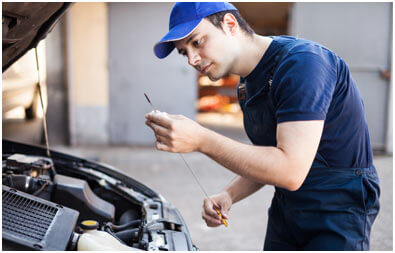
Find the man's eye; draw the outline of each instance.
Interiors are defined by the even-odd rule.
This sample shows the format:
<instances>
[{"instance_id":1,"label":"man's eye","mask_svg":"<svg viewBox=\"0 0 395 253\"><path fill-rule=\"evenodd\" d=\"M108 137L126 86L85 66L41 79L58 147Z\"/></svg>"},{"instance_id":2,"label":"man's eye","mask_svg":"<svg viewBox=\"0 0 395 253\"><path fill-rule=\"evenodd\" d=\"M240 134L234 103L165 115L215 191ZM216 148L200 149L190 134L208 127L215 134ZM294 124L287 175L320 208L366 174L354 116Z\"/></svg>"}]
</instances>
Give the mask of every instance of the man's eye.
<instances>
[{"instance_id":1,"label":"man's eye","mask_svg":"<svg viewBox=\"0 0 395 253\"><path fill-rule=\"evenodd\" d=\"M196 39L193 43L194 46L199 46L201 43L201 39L197 40Z\"/></svg>"}]
</instances>

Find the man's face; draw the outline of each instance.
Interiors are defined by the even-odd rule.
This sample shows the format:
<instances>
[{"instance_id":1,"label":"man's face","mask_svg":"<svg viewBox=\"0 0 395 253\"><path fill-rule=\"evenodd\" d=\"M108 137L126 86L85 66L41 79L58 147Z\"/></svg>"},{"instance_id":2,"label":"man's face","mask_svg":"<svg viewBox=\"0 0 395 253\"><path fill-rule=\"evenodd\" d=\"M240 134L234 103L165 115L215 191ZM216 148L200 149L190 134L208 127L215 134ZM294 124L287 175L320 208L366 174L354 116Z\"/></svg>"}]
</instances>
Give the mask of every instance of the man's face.
<instances>
[{"instance_id":1,"label":"man's face","mask_svg":"<svg viewBox=\"0 0 395 253\"><path fill-rule=\"evenodd\" d=\"M187 37L181 40L174 42L179 54L186 56L188 59L188 63L201 73L208 76L213 81L217 80L228 74L231 69L235 57L232 49L233 37L226 31L224 31L216 27L206 19L203 19L195 30Z\"/></svg>"}]
</instances>

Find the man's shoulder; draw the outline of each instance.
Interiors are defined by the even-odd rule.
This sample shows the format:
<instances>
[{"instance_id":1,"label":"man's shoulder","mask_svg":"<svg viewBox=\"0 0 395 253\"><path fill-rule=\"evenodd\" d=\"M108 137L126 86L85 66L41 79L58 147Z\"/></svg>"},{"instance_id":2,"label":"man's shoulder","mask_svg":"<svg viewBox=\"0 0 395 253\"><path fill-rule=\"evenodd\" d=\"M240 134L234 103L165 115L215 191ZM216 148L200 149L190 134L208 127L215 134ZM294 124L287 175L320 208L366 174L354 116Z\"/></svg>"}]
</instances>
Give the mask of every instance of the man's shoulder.
<instances>
[{"instance_id":1,"label":"man's shoulder","mask_svg":"<svg viewBox=\"0 0 395 253\"><path fill-rule=\"evenodd\" d=\"M301 55L308 56L313 54L321 57L325 57L336 58L336 54L325 46L317 42L306 39L300 38L294 38L294 40L287 43L291 43L295 45L289 49L288 54L291 55L299 54Z\"/></svg>"},{"instance_id":2,"label":"man's shoulder","mask_svg":"<svg viewBox=\"0 0 395 253\"><path fill-rule=\"evenodd\" d=\"M278 54L278 59L277 66L274 72L274 79L279 80L279 78L283 80L294 80L316 77L317 73L323 76L327 76L328 81L332 81L336 78L338 66L338 58L334 53L325 47L318 43L310 40L295 38L289 38L291 39L286 38L288 41L283 45L282 49Z\"/></svg>"},{"instance_id":3,"label":"man's shoulder","mask_svg":"<svg viewBox=\"0 0 395 253\"><path fill-rule=\"evenodd\" d=\"M332 65L336 65L338 58L336 54L332 51L323 45L317 42L306 39L289 36L277 36L273 39L284 49L281 51L279 51L280 63L284 63L286 61L291 61L294 63L301 62L299 63L304 64L305 60L323 61L327 64Z\"/></svg>"}]
</instances>

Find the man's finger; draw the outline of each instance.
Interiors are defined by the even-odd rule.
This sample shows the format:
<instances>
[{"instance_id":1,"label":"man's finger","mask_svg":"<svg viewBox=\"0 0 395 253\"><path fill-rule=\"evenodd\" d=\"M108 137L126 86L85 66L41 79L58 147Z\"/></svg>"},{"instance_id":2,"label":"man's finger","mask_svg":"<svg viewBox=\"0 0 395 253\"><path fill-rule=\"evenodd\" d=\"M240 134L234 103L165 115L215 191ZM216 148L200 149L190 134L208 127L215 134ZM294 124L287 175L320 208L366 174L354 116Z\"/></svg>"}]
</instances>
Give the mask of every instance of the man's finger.
<instances>
[{"instance_id":1,"label":"man's finger","mask_svg":"<svg viewBox=\"0 0 395 253\"><path fill-rule=\"evenodd\" d=\"M165 128L151 121L146 121L146 124L156 133L154 134L160 135L165 137L169 136L169 132L168 129Z\"/></svg>"},{"instance_id":2,"label":"man's finger","mask_svg":"<svg viewBox=\"0 0 395 253\"><path fill-rule=\"evenodd\" d=\"M158 141L156 143L156 147L158 150L165 151L170 151L170 147L165 144Z\"/></svg>"},{"instance_id":3,"label":"man's finger","mask_svg":"<svg viewBox=\"0 0 395 253\"><path fill-rule=\"evenodd\" d=\"M171 127L171 123L172 121L169 116L168 117L166 112L166 114L160 113L148 113L150 114L146 114L146 119L155 123L165 128L169 128Z\"/></svg>"},{"instance_id":4,"label":"man's finger","mask_svg":"<svg viewBox=\"0 0 395 253\"><path fill-rule=\"evenodd\" d=\"M209 198L207 199L206 200L211 207L212 209L217 210L215 209L220 209L220 207L213 199Z\"/></svg>"},{"instance_id":5,"label":"man's finger","mask_svg":"<svg viewBox=\"0 0 395 253\"><path fill-rule=\"evenodd\" d=\"M206 199L205 199L204 203L203 208L204 209L206 214L214 218L218 218L218 215L213 206L213 204L210 200Z\"/></svg>"},{"instance_id":6,"label":"man's finger","mask_svg":"<svg viewBox=\"0 0 395 253\"><path fill-rule=\"evenodd\" d=\"M159 135L155 135L158 142L163 143L161 144L166 144L169 148L171 145L172 147L171 142L167 137Z\"/></svg>"},{"instance_id":7,"label":"man's finger","mask_svg":"<svg viewBox=\"0 0 395 253\"><path fill-rule=\"evenodd\" d=\"M205 213L204 211L202 214L203 221L204 219L207 225L212 227L221 225L222 223L220 219L217 219L213 218Z\"/></svg>"},{"instance_id":8,"label":"man's finger","mask_svg":"<svg viewBox=\"0 0 395 253\"><path fill-rule=\"evenodd\" d=\"M229 219L229 216L227 211L226 211L222 208L220 212L221 212L223 218L225 219Z\"/></svg>"}]
</instances>

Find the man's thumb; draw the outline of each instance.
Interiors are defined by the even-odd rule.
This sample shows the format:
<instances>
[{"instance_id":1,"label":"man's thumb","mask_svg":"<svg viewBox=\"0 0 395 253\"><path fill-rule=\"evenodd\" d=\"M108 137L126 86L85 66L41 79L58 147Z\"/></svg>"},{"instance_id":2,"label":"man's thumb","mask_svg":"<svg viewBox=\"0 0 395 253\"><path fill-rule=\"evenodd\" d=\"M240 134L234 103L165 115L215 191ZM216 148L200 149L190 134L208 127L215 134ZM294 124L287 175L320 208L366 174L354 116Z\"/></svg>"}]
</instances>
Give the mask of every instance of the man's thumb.
<instances>
[{"instance_id":1,"label":"man's thumb","mask_svg":"<svg viewBox=\"0 0 395 253\"><path fill-rule=\"evenodd\" d=\"M229 219L229 216L228 211L227 211L223 208L221 209L221 213L223 217L223 218L228 219Z\"/></svg>"}]
</instances>

